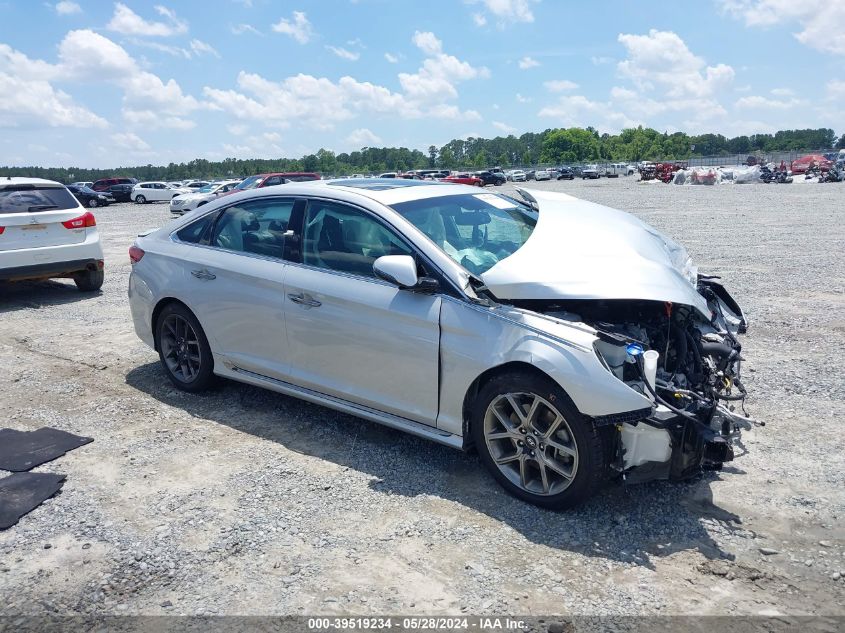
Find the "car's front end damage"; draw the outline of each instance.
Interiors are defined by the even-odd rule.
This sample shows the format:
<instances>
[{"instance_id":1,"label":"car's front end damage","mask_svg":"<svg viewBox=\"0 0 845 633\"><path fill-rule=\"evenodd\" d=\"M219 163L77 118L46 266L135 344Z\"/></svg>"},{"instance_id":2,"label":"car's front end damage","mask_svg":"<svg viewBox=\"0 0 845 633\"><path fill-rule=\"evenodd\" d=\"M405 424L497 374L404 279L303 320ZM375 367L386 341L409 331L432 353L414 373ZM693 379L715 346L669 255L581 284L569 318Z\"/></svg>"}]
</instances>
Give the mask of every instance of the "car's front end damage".
<instances>
[{"instance_id":1,"label":"car's front end damage","mask_svg":"<svg viewBox=\"0 0 845 633\"><path fill-rule=\"evenodd\" d=\"M746 391L741 379L742 347L738 337L748 328L744 313L717 278L698 274L683 248L631 215L558 194L520 191L539 212L538 226L526 244L512 256L503 260L482 276L485 284L499 301L555 321L586 324L595 330L595 352L608 372L651 402L651 408L628 420L618 416L594 417L596 425L612 429L611 469L628 483L655 479L684 480L706 470L718 470L735 456L733 448L742 430L756 423L745 412Z\"/></svg>"}]
</instances>

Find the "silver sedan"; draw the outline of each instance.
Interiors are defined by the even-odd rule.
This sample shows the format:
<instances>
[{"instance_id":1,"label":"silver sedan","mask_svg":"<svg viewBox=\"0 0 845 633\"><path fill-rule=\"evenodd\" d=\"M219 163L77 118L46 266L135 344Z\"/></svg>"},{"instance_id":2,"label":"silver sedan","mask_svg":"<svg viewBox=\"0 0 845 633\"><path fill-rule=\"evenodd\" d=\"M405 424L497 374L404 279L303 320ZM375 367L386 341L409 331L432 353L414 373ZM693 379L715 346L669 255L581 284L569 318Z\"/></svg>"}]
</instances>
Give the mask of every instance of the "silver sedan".
<instances>
[{"instance_id":1,"label":"silver sedan","mask_svg":"<svg viewBox=\"0 0 845 633\"><path fill-rule=\"evenodd\" d=\"M349 179L286 184L224 197L138 238L131 249L130 305L139 338L158 351L164 371L176 387L192 393L209 388L218 376L256 385L336 409L460 449L476 449L483 464L510 493L543 507L566 508L591 496L605 480L683 479L732 459L732 443L749 419L733 414L720 400L745 397L739 375L738 333L745 327L745 316L720 284L697 273L682 248L632 216L560 194L527 190L517 199L467 186L394 179Z\"/></svg>"}]
</instances>

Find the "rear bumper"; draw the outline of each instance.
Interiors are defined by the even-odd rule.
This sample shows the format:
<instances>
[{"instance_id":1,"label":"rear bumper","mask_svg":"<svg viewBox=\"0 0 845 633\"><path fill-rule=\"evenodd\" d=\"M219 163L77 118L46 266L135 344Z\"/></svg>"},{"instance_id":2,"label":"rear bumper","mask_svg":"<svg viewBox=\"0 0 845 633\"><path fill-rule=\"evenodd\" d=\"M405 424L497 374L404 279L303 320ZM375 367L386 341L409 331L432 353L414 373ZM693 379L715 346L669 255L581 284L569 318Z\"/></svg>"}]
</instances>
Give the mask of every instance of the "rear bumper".
<instances>
[{"instance_id":1,"label":"rear bumper","mask_svg":"<svg viewBox=\"0 0 845 633\"><path fill-rule=\"evenodd\" d=\"M104 263L102 259L83 259L64 262L54 262L0 269L0 280L9 281L32 279L45 279L70 276L75 273L90 270L103 270Z\"/></svg>"}]
</instances>

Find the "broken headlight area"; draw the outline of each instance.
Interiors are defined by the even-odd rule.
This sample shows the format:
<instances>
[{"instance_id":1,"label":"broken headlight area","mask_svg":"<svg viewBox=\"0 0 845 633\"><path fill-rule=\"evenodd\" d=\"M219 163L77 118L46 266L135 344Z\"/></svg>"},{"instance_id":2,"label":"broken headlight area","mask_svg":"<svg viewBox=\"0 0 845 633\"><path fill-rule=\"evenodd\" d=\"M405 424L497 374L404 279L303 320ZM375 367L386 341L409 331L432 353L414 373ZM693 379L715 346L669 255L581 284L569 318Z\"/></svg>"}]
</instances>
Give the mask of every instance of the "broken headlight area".
<instances>
[{"instance_id":1,"label":"broken headlight area","mask_svg":"<svg viewBox=\"0 0 845 633\"><path fill-rule=\"evenodd\" d=\"M733 447L743 429L757 423L745 413L746 390L741 380L742 348L738 336L748 326L740 308L723 287L711 278L699 276L698 290L712 311L709 322L696 308L657 301L616 299L519 302L521 306L560 319L586 323L597 331L596 354L610 373L652 401L652 408L640 414L636 420L596 419L596 424L615 428L611 460L612 468L630 482L658 479L683 480L707 470L718 470L734 457Z\"/></svg>"}]
</instances>

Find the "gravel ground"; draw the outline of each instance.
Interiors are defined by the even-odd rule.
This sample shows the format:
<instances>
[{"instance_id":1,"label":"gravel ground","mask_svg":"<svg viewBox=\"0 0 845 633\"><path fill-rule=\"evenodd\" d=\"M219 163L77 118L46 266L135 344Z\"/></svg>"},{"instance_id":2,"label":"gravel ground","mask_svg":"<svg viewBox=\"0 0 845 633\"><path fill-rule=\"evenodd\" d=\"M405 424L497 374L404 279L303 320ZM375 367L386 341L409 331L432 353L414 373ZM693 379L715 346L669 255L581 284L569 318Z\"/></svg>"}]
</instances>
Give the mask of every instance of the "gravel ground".
<instances>
[{"instance_id":1,"label":"gravel ground","mask_svg":"<svg viewBox=\"0 0 845 633\"><path fill-rule=\"evenodd\" d=\"M841 360L845 355L844 185L680 187L641 184L625 179L534 184L631 211L686 245L703 271L720 274L751 318L744 344L750 412L768 426L746 433L738 458L722 472L683 484L657 483L609 489L567 514L544 511L508 497L483 471L477 458L284 396L231 382L198 397L175 391L157 366L157 356L134 336L127 305L128 247L137 232L160 225L169 215L166 205L116 205L96 212L106 252L107 277L101 294L83 295L65 281L0 285L0 424L26 430L47 425L94 437L96 441L36 470L68 474L63 491L0 535L0 614L391 614L501 613L536 614L845 614L845 476L844 443L845 389Z\"/></svg>"}]
</instances>

